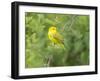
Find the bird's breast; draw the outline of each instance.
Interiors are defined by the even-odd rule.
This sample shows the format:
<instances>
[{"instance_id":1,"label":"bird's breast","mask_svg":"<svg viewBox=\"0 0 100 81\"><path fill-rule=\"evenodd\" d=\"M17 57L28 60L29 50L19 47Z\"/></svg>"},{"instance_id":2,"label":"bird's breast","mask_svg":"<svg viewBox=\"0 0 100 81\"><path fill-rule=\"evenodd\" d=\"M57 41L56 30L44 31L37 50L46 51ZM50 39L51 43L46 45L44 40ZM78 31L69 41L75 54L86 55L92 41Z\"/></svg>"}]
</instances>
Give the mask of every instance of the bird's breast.
<instances>
[{"instance_id":1,"label":"bird's breast","mask_svg":"<svg viewBox=\"0 0 100 81\"><path fill-rule=\"evenodd\" d=\"M48 34L49 39L52 40L52 32L49 31Z\"/></svg>"}]
</instances>

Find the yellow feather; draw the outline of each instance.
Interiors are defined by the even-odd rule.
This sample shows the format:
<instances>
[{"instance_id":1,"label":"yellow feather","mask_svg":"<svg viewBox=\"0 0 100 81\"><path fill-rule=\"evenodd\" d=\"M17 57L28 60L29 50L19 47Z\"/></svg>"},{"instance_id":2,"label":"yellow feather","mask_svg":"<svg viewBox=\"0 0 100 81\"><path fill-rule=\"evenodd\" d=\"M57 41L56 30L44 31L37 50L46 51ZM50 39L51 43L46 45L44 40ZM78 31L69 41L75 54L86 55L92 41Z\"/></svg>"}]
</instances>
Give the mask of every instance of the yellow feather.
<instances>
[{"instance_id":1,"label":"yellow feather","mask_svg":"<svg viewBox=\"0 0 100 81\"><path fill-rule=\"evenodd\" d=\"M64 49L65 49L64 44L64 42L62 36L57 32L56 27L50 27L48 31L48 36L51 41L57 45L63 48Z\"/></svg>"}]
</instances>

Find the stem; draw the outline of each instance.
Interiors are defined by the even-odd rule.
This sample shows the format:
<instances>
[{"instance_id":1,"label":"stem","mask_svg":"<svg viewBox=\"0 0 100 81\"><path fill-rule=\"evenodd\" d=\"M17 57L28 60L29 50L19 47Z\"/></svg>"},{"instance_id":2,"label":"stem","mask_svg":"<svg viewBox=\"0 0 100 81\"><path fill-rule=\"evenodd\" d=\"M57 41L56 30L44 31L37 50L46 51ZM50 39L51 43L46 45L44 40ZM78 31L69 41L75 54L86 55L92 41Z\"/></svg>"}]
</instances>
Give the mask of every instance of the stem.
<instances>
[{"instance_id":1,"label":"stem","mask_svg":"<svg viewBox=\"0 0 100 81\"><path fill-rule=\"evenodd\" d=\"M64 24L66 25L63 26L62 33L64 31L66 26L69 24L70 24L69 28L68 26L69 30L72 26L77 16L78 15L73 15L71 19L69 19L71 20Z\"/></svg>"},{"instance_id":2,"label":"stem","mask_svg":"<svg viewBox=\"0 0 100 81\"><path fill-rule=\"evenodd\" d=\"M53 56L51 55L52 56L48 57L47 66L48 68L51 64Z\"/></svg>"}]
</instances>

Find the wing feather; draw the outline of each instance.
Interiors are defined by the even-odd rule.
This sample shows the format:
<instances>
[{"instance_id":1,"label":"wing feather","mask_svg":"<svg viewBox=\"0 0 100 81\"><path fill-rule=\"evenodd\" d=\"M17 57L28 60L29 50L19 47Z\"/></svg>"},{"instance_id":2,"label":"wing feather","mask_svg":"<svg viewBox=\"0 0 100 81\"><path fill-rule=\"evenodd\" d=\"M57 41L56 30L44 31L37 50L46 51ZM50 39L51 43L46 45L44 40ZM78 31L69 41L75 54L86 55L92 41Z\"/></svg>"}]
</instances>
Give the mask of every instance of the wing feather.
<instances>
[{"instance_id":1,"label":"wing feather","mask_svg":"<svg viewBox=\"0 0 100 81\"><path fill-rule=\"evenodd\" d=\"M53 36L53 38L54 38L60 43L64 43L64 41L62 37L59 33L55 33Z\"/></svg>"}]
</instances>

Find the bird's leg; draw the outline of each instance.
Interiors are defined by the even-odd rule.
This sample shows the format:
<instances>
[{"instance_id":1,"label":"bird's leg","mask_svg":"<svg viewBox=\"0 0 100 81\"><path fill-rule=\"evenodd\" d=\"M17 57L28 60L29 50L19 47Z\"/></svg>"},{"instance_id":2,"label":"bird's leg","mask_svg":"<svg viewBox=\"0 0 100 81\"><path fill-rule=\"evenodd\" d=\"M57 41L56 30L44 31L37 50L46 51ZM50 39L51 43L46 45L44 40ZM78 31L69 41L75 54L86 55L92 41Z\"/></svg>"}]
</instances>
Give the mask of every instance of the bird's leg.
<instances>
[{"instance_id":1,"label":"bird's leg","mask_svg":"<svg viewBox=\"0 0 100 81\"><path fill-rule=\"evenodd\" d=\"M52 43L52 46L55 46L55 43Z\"/></svg>"},{"instance_id":2,"label":"bird's leg","mask_svg":"<svg viewBox=\"0 0 100 81\"><path fill-rule=\"evenodd\" d=\"M56 47L54 48L58 48L58 45L56 43L52 44Z\"/></svg>"}]
</instances>

